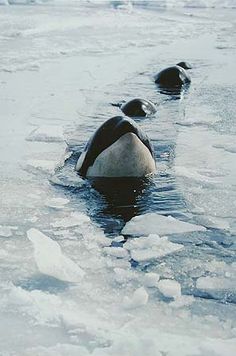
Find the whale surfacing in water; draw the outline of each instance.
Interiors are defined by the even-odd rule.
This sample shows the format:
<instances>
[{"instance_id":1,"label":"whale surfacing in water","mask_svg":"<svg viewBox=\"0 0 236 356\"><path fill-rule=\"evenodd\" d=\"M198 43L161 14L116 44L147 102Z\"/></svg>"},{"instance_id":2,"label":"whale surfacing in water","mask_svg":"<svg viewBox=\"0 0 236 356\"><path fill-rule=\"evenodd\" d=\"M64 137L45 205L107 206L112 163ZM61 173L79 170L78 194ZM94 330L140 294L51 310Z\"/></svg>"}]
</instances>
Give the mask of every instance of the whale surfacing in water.
<instances>
[{"instance_id":1,"label":"whale surfacing in water","mask_svg":"<svg viewBox=\"0 0 236 356\"><path fill-rule=\"evenodd\" d=\"M116 116L108 120L100 126L88 142L84 150L78 160L75 168L78 173L85 177L143 177L154 172L156 167L152 146L147 136L132 119L120 116Z\"/></svg>"},{"instance_id":2,"label":"whale surfacing in water","mask_svg":"<svg viewBox=\"0 0 236 356\"><path fill-rule=\"evenodd\" d=\"M157 110L156 109L155 104L148 100L142 99L136 98L138 99L134 99L122 105L121 108L122 112L127 116L132 117L147 117L147 116L155 114Z\"/></svg>"},{"instance_id":3,"label":"whale surfacing in water","mask_svg":"<svg viewBox=\"0 0 236 356\"><path fill-rule=\"evenodd\" d=\"M186 62L180 62L174 66L169 67L156 74L154 77L155 82L158 86L159 90L162 94L175 95L180 95L183 88L187 89L191 81L189 74L185 71L192 68L190 64Z\"/></svg>"},{"instance_id":4,"label":"whale surfacing in water","mask_svg":"<svg viewBox=\"0 0 236 356\"><path fill-rule=\"evenodd\" d=\"M160 72L154 77L156 85L157 84L166 87L180 87L184 84L192 82L191 81L190 77L182 66L178 65L174 65L176 66L169 67L165 69Z\"/></svg>"}]
</instances>

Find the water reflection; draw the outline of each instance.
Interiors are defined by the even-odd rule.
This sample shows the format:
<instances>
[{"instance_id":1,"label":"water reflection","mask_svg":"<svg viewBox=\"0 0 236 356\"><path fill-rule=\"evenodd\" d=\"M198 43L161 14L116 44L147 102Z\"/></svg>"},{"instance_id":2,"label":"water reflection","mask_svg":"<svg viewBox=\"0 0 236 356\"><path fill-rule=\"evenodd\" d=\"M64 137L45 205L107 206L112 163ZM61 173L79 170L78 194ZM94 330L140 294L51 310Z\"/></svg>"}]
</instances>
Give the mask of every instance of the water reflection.
<instances>
[{"instance_id":1,"label":"water reflection","mask_svg":"<svg viewBox=\"0 0 236 356\"><path fill-rule=\"evenodd\" d=\"M151 191L151 187L154 183L152 177L139 179L137 178L103 178L95 179L91 180L91 184L102 196L106 200L107 204L106 208L104 209L104 213L106 213L122 217L123 221L127 221L140 212L142 204L142 201L147 199Z\"/></svg>"},{"instance_id":2,"label":"water reflection","mask_svg":"<svg viewBox=\"0 0 236 356\"><path fill-rule=\"evenodd\" d=\"M177 100L181 99L183 95L187 92L190 86L190 84L188 83L186 83L182 85L170 86L164 85L166 86L164 86L160 84L157 84L157 90L158 90L160 94L168 95L172 100Z\"/></svg>"}]
</instances>

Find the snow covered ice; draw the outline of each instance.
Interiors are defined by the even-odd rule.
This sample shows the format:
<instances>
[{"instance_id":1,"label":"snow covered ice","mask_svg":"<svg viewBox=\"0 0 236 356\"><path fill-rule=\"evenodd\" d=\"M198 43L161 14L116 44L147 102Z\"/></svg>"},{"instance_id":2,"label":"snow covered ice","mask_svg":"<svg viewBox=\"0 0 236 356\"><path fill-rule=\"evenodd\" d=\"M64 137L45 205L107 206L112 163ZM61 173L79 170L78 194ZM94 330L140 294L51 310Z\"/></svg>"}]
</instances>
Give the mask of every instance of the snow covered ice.
<instances>
[{"instance_id":1,"label":"snow covered ice","mask_svg":"<svg viewBox=\"0 0 236 356\"><path fill-rule=\"evenodd\" d=\"M0 0L0 118L1 122L0 157L0 352L1 356L54 355L75 355L112 356L116 355L185 356L234 356L236 348L236 301L235 276L236 190L235 100L236 90L235 65L236 45L235 0L184 0L128 1ZM107 119L122 112L112 104L130 100L136 97L152 100L157 106L156 116L137 121L153 142L157 165L156 175L133 191L115 190L108 195L77 175L74 168L78 155L93 132ZM184 60L191 64L191 87L176 100L158 92L152 77L161 69Z\"/></svg>"},{"instance_id":2,"label":"snow covered ice","mask_svg":"<svg viewBox=\"0 0 236 356\"><path fill-rule=\"evenodd\" d=\"M54 142L60 142L64 141L63 134L63 128L60 126L42 126L38 128L34 130L33 130L27 138L27 140L31 141L35 141Z\"/></svg>"}]
</instances>

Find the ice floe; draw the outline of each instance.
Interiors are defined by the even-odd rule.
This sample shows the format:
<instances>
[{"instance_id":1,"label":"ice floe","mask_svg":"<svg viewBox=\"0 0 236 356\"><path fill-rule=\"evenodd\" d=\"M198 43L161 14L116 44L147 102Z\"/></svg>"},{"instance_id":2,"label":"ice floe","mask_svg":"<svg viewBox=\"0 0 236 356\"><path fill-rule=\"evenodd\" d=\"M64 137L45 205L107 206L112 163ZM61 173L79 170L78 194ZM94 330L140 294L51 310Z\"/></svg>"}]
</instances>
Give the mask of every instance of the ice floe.
<instances>
[{"instance_id":1,"label":"ice floe","mask_svg":"<svg viewBox=\"0 0 236 356\"><path fill-rule=\"evenodd\" d=\"M195 231L206 231L206 228L202 226L193 224L179 220L171 216L165 216L155 213L150 213L138 216L133 218L128 222L126 224L122 231L122 234L127 235L143 236L144 235L146 236L150 234L157 234L161 236L166 235L180 233L185 233Z\"/></svg>"},{"instance_id":2,"label":"ice floe","mask_svg":"<svg viewBox=\"0 0 236 356\"><path fill-rule=\"evenodd\" d=\"M81 282L81 279L84 277L85 273L76 263L62 253L60 245L38 230L32 227L27 233L28 238L32 242L34 249L34 255L35 261L41 273L57 278L57 279L69 282Z\"/></svg>"},{"instance_id":3,"label":"ice floe","mask_svg":"<svg viewBox=\"0 0 236 356\"><path fill-rule=\"evenodd\" d=\"M182 249L184 245L170 242L167 237L161 237L155 234L151 234L146 237L141 237L128 240L124 245L124 248L130 252L131 258L138 262L147 262L156 259L161 258L167 255L178 251Z\"/></svg>"}]
</instances>

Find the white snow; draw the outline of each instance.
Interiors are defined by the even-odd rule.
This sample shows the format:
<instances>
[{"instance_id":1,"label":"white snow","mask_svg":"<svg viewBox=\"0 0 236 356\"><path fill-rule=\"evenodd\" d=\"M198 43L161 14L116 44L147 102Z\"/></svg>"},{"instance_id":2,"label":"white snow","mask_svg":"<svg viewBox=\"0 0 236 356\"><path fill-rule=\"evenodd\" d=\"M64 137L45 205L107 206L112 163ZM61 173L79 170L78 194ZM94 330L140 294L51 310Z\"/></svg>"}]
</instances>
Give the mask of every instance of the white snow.
<instances>
[{"instance_id":1,"label":"white snow","mask_svg":"<svg viewBox=\"0 0 236 356\"><path fill-rule=\"evenodd\" d=\"M225 1L219 0L180 0L177 2L174 0L156 0L155 2L152 0L145 0L145 2L138 0L119 0L116 5L116 9L126 11L129 13L131 12L134 5L139 6L143 5L151 8L166 7L174 8L177 7L196 8L201 7L199 8L216 7L216 8L233 7L234 9L235 5L234 0L223 0ZM0 5L8 5L31 4L40 4L49 2L53 1L57 4L64 3L67 1L64 0L0 0ZM99 2L96 0L89 0L88 3L89 5L100 6L115 4L116 2L111 0L109 1L97 3ZM69 4L73 4L73 0L71 0L66 3ZM82 1L78 0L76 1Z\"/></svg>"},{"instance_id":2,"label":"white snow","mask_svg":"<svg viewBox=\"0 0 236 356\"><path fill-rule=\"evenodd\" d=\"M158 288L163 295L169 298L176 298L181 296L181 286L177 281L169 279L163 279L158 282Z\"/></svg>"},{"instance_id":3,"label":"white snow","mask_svg":"<svg viewBox=\"0 0 236 356\"><path fill-rule=\"evenodd\" d=\"M138 278L138 274L134 272L134 271L129 268L122 268L116 267L115 269L114 267L115 277L116 281L121 284L126 283L132 280L136 280Z\"/></svg>"},{"instance_id":4,"label":"white snow","mask_svg":"<svg viewBox=\"0 0 236 356\"><path fill-rule=\"evenodd\" d=\"M216 178L209 176L204 175L199 173L196 169L190 168L185 167L175 166L175 172L177 176L184 176L184 177L193 179L199 182L210 183L216 183L220 182ZM212 172L213 174L215 173L213 172Z\"/></svg>"},{"instance_id":5,"label":"white snow","mask_svg":"<svg viewBox=\"0 0 236 356\"><path fill-rule=\"evenodd\" d=\"M206 229L205 227L181 221L171 216L165 216L155 213L150 213L138 216L133 218L128 222L126 224L122 231L123 235L132 235L139 236L153 234L157 234L161 236L171 234L192 232L193 231L205 231Z\"/></svg>"},{"instance_id":6,"label":"white snow","mask_svg":"<svg viewBox=\"0 0 236 356\"><path fill-rule=\"evenodd\" d=\"M43 125L33 130L27 138L28 141L45 142L64 142L63 129L61 126L57 126L51 125L52 126L47 125Z\"/></svg>"},{"instance_id":7,"label":"white snow","mask_svg":"<svg viewBox=\"0 0 236 356\"><path fill-rule=\"evenodd\" d=\"M62 253L60 245L38 230L37 229L31 228L27 233L28 239L32 242L34 249L34 258L40 272L47 275L57 278L57 279L69 282L81 282L81 279L84 277L85 273L76 263Z\"/></svg>"},{"instance_id":8,"label":"white snow","mask_svg":"<svg viewBox=\"0 0 236 356\"><path fill-rule=\"evenodd\" d=\"M138 308L143 306L147 304L149 296L145 288L143 287L139 287L141 288L136 289L131 297L125 296L123 302L124 308L129 309Z\"/></svg>"}]
</instances>

